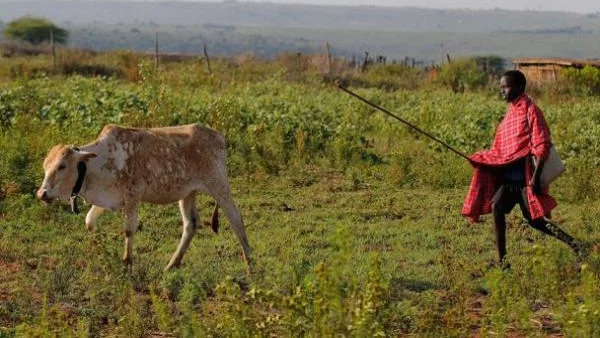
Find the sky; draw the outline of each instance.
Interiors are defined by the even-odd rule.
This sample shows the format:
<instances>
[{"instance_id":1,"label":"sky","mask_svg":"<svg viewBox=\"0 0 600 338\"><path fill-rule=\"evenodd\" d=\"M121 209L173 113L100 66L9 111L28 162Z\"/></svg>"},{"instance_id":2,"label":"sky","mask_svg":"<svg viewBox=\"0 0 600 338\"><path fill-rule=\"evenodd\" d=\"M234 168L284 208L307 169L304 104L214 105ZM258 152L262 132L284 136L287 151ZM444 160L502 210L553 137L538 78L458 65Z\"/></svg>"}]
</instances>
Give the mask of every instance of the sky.
<instances>
[{"instance_id":1,"label":"sky","mask_svg":"<svg viewBox=\"0 0 600 338\"><path fill-rule=\"evenodd\" d=\"M362 0L236 0L239 2L252 2L291 3L317 4L346 5L356 6L361 5L392 6L403 7L407 6L416 7L439 8L451 8L492 9L497 8L517 10L534 10L563 11L583 13L593 13L600 12L600 0L535 0L531 1L523 0L504 0L500 1L482 0L372 0L368 1ZM209 1L214 2L219 0L186 0L189 1Z\"/></svg>"}]
</instances>

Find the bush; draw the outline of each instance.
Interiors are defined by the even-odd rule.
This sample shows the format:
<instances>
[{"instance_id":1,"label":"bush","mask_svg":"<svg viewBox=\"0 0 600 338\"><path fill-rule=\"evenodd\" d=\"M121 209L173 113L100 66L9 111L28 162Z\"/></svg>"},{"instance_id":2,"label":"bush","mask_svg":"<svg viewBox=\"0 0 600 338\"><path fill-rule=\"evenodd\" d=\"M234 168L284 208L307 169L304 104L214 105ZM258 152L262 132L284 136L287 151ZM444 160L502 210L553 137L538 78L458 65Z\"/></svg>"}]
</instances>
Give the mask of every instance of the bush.
<instances>
[{"instance_id":1,"label":"bush","mask_svg":"<svg viewBox=\"0 0 600 338\"><path fill-rule=\"evenodd\" d=\"M600 95L600 69L592 66L586 66L582 69L572 68L568 68L564 69L562 74L570 83L579 94L588 95Z\"/></svg>"},{"instance_id":2,"label":"bush","mask_svg":"<svg viewBox=\"0 0 600 338\"><path fill-rule=\"evenodd\" d=\"M453 93L463 92L466 90L472 90L480 88L486 85L488 80L485 72L481 70L475 61L471 59L458 59L446 64L442 66L437 79L446 87L452 89Z\"/></svg>"},{"instance_id":3,"label":"bush","mask_svg":"<svg viewBox=\"0 0 600 338\"><path fill-rule=\"evenodd\" d=\"M505 63L506 65L505 59L499 56L495 55L489 55L487 56L477 56L472 58L482 70L484 70L488 75L492 75L497 78L501 77L505 71Z\"/></svg>"},{"instance_id":4,"label":"bush","mask_svg":"<svg viewBox=\"0 0 600 338\"><path fill-rule=\"evenodd\" d=\"M51 50L48 45L33 45L27 42L11 41L6 41L4 42L0 42L0 54L3 57L26 56L34 56L42 54L50 54Z\"/></svg>"},{"instance_id":5,"label":"bush","mask_svg":"<svg viewBox=\"0 0 600 338\"><path fill-rule=\"evenodd\" d=\"M121 75L120 70L108 66L97 64L82 64L75 62L70 63L62 65L62 73L65 75L79 75L91 77L95 76L112 77L120 77Z\"/></svg>"},{"instance_id":6,"label":"bush","mask_svg":"<svg viewBox=\"0 0 600 338\"><path fill-rule=\"evenodd\" d=\"M377 65L369 69L361 79L363 83L369 86L387 90L410 89L416 89L421 83L421 77L417 68L406 66L399 64L393 64L389 65Z\"/></svg>"}]
</instances>

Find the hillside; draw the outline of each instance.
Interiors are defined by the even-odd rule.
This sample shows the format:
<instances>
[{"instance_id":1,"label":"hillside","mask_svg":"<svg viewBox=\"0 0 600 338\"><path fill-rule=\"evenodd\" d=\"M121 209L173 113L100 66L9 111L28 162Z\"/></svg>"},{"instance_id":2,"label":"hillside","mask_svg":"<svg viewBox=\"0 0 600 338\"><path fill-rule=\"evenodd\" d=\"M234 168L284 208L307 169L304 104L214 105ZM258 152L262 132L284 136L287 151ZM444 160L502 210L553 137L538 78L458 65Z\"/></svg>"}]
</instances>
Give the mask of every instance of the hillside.
<instances>
[{"instance_id":1,"label":"hillside","mask_svg":"<svg viewBox=\"0 0 600 338\"><path fill-rule=\"evenodd\" d=\"M494 10L490 11L474 10L438 10L418 8L398 8L367 6L354 7L338 6L289 5L261 3L235 2L152 2L110 1L29 1L1 1L3 10L0 19L6 21L28 14L46 16L60 22L70 22L74 24L104 23L109 24L125 24L151 22L160 25L180 25L184 26L206 24L244 26L366 30L472 32L521 31L534 31L559 32L572 29L590 32L600 32L600 20L597 15L584 15L572 13Z\"/></svg>"},{"instance_id":2,"label":"hillside","mask_svg":"<svg viewBox=\"0 0 600 338\"><path fill-rule=\"evenodd\" d=\"M71 46L98 49L127 49L152 50L154 31L162 35L161 47L164 51L198 53L205 42L216 55L230 55L248 51L271 57L283 51L319 51L325 42L330 42L338 56L362 55L366 51L376 54L384 54L391 58L415 57L428 62L439 60L441 54L464 55L497 54L508 58L516 56L544 56L594 58L600 56L600 18L595 14L582 15L573 13L494 10L439 10L416 8L389 8L369 6L358 7L260 4L243 2L203 3L179 2L75 1L1 1L0 20L5 23L25 15L45 16L71 30Z\"/></svg>"}]
</instances>

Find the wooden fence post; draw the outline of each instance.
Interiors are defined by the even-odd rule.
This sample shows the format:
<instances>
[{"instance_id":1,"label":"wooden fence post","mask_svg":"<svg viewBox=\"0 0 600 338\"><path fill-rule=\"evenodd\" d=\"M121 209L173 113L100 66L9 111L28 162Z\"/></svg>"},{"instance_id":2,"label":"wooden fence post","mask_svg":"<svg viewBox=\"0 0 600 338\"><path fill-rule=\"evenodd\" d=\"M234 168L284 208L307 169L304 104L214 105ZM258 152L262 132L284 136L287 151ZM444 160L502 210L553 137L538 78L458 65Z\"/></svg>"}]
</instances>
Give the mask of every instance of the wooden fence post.
<instances>
[{"instance_id":1,"label":"wooden fence post","mask_svg":"<svg viewBox=\"0 0 600 338\"><path fill-rule=\"evenodd\" d=\"M53 63L53 69L56 74L57 68L57 64L55 48L54 40L53 31L54 30L50 29L50 38L51 52Z\"/></svg>"},{"instance_id":2,"label":"wooden fence post","mask_svg":"<svg viewBox=\"0 0 600 338\"><path fill-rule=\"evenodd\" d=\"M304 70L302 59L302 54L301 52L297 52L296 55L296 71L300 72Z\"/></svg>"},{"instance_id":3,"label":"wooden fence post","mask_svg":"<svg viewBox=\"0 0 600 338\"><path fill-rule=\"evenodd\" d=\"M369 55L368 51L365 51L365 57L362 67L362 72L366 71L368 65Z\"/></svg>"},{"instance_id":4,"label":"wooden fence post","mask_svg":"<svg viewBox=\"0 0 600 338\"><path fill-rule=\"evenodd\" d=\"M325 47L326 45L327 59L327 73L330 74L331 74L331 58L330 47L328 42L327 41Z\"/></svg>"},{"instance_id":5,"label":"wooden fence post","mask_svg":"<svg viewBox=\"0 0 600 338\"><path fill-rule=\"evenodd\" d=\"M157 70L159 65L159 57L158 52L159 48L158 39L158 32L155 32L155 41L154 60L154 69Z\"/></svg>"},{"instance_id":6,"label":"wooden fence post","mask_svg":"<svg viewBox=\"0 0 600 338\"><path fill-rule=\"evenodd\" d=\"M212 75L212 73L209 56L207 50L206 44L203 44L203 51L204 57L206 62L209 75Z\"/></svg>"}]
</instances>

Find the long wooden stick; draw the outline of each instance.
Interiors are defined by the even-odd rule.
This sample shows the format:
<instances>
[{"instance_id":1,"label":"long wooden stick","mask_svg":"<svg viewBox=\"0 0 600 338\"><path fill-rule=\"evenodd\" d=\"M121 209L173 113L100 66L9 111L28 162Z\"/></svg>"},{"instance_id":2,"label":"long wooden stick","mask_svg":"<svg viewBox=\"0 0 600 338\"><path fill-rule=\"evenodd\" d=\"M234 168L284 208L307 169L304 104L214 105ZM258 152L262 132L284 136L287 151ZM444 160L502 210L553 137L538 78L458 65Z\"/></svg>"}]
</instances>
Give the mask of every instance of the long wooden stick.
<instances>
[{"instance_id":1,"label":"long wooden stick","mask_svg":"<svg viewBox=\"0 0 600 338\"><path fill-rule=\"evenodd\" d=\"M466 155L434 136L424 131L418 127L411 123L401 118L382 107L365 99L357 94L342 86L343 85L338 85L338 88L354 97L371 106L381 111L391 117L401 122L431 139L437 142L445 147L459 156L469 160L469 159Z\"/></svg>"}]
</instances>

